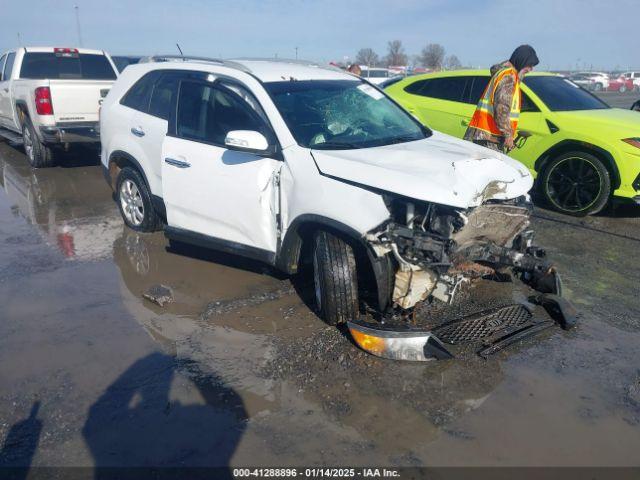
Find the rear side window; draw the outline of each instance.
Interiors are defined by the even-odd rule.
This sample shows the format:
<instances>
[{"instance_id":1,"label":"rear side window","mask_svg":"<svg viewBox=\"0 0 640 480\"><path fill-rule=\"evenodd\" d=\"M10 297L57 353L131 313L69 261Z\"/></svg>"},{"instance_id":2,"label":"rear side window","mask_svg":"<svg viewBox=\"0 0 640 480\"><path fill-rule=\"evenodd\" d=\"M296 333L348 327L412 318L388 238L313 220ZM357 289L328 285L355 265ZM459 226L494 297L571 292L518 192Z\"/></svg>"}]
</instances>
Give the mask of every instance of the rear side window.
<instances>
[{"instance_id":1,"label":"rear side window","mask_svg":"<svg viewBox=\"0 0 640 480\"><path fill-rule=\"evenodd\" d=\"M6 54L1 57L0 58L0 81L3 80L3 76L2 75L3 69L7 55Z\"/></svg>"},{"instance_id":2,"label":"rear side window","mask_svg":"<svg viewBox=\"0 0 640 480\"><path fill-rule=\"evenodd\" d=\"M155 81L160 77L161 73L160 71L153 71L148 73L138 80L130 89L121 100L121 104L136 110L144 112L148 111L149 104Z\"/></svg>"},{"instance_id":3,"label":"rear side window","mask_svg":"<svg viewBox=\"0 0 640 480\"><path fill-rule=\"evenodd\" d=\"M224 141L228 132L234 130L253 130L268 135L265 123L260 118L255 111L237 94L229 89L222 86L215 86L187 81L182 81L180 87L176 124L176 130L177 136L187 139L220 145L224 145Z\"/></svg>"},{"instance_id":4,"label":"rear side window","mask_svg":"<svg viewBox=\"0 0 640 480\"><path fill-rule=\"evenodd\" d=\"M116 74L112 66L105 55L95 54L82 54L70 56L64 56L46 52L27 52L23 58L20 77L26 79L73 79L96 80L116 80Z\"/></svg>"},{"instance_id":5,"label":"rear side window","mask_svg":"<svg viewBox=\"0 0 640 480\"><path fill-rule=\"evenodd\" d=\"M3 80L8 80L10 79L13 68L15 57L15 53L9 53L7 57L6 62L4 66L2 77Z\"/></svg>"},{"instance_id":6,"label":"rear side window","mask_svg":"<svg viewBox=\"0 0 640 480\"><path fill-rule=\"evenodd\" d=\"M450 101L460 102L465 101L465 89L471 77L449 77L445 78L436 78L423 80L410 85L405 88L406 92L426 97Z\"/></svg>"}]
</instances>

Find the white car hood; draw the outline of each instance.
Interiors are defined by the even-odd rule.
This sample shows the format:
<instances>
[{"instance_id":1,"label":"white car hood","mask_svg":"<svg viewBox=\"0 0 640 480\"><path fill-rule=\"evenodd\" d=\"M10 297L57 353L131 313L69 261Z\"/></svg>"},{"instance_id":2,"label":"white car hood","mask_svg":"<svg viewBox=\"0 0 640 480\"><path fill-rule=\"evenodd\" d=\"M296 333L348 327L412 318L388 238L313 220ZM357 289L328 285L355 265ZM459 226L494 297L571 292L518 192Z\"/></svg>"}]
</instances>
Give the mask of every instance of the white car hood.
<instances>
[{"instance_id":1,"label":"white car hood","mask_svg":"<svg viewBox=\"0 0 640 480\"><path fill-rule=\"evenodd\" d=\"M526 194L533 185L532 176L523 164L501 153L434 131L432 136L423 140L372 148L348 150L312 150L312 155L321 173L328 176L421 200L462 208L477 206L489 199L510 199Z\"/></svg>"}]
</instances>

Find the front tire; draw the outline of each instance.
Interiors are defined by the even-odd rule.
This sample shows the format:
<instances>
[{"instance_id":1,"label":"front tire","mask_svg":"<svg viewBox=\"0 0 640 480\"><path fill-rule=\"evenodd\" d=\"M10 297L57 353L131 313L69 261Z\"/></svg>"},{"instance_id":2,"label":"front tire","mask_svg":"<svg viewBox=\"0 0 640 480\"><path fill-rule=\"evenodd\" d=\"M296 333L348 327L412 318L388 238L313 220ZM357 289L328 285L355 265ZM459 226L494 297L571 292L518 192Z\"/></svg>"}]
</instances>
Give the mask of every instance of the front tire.
<instances>
[{"instance_id":1,"label":"front tire","mask_svg":"<svg viewBox=\"0 0 640 480\"><path fill-rule=\"evenodd\" d=\"M542 177L542 191L545 198L550 205L559 212L574 216L583 216L597 214L607 205L612 191L610 173L600 159L593 155L585 152L574 151L563 154L551 161L544 171Z\"/></svg>"},{"instance_id":2,"label":"front tire","mask_svg":"<svg viewBox=\"0 0 640 480\"><path fill-rule=\"evenodd\" d=\"M22 126L23 146L28 160L31 166L35 168L45 168L55 166L54 150L38 140L35 129L29 117L25 117Z\"/></svg>"},{"instance_id":3,"label":"front tire","mask_svg":"<svg viewBox=\"0 0 640 480\"><path fill-rule=\"evenodd\" d=\"M314 236L313 264L314 268L314 282L316 302L320 315L327 324L335 326L357 318L359 313L358 287L355 256L352 247L340 238L326 231L318 231Z\"/></svg>"},{"instance_id":4,"label":"front tire","mask_svg":"<svg viewBox=\"0 0 640 480\"><path fill-rule=\"evenodd\" d=\"M152 232L158 230L162 224L159 216L155 210L151 201L151 195L146 183L139 172L133 168L129 167L124 167L120 172L117 178L116 187L116 199L122 216L127 226L134 230L141 232Z\"/></svg>"}]
</instances>

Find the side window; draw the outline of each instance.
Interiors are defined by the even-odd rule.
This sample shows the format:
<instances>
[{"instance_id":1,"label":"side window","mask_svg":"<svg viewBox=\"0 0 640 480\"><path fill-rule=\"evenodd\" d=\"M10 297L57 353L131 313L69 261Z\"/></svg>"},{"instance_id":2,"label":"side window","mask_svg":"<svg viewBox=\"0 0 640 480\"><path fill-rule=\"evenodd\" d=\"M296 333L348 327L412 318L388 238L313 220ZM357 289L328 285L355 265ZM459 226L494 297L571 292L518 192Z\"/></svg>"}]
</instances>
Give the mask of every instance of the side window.
<instances>
[{"instance_id":1,"label":"side window","mask_svg":"<svg viewBox=\"0 0 640 480\"><path fill-rule=\"evenodd\" d=\"M538 107L536 105L525 92L522 92L521 105L521 112L525 113L526 112L538 112L540 111Z\"/></svg>"},{"instance_id":2,"label":"side window","mask_svg":"<svg viewBox=\"0 0 640 480\"><path fill-rule=\"evenodd\" d=\"M0 58L0 81L4 80L3 77L2 73L4 68L4 64L7 56L6 54L1 57Z\"/></svg>"},{"instance_id":3,"label":"side window","mask_svg":"<svg viewBox=\"0 0 640 480\"><path fill-rule=\"evenodd\" d=\"M14 54L13 52L8 54L5 65L4 66L3 73L2 77L3 81L8 80L10 79L13 68L13 66L15 58L15 52Z\"/></svg>"},{"instance_id":4,"label":"side window","mask_svg":"<svg viewBox=\"0 0 640 480\"><path fill-rule=\"evenodd\" d=\"M447 77L445 78L436 78L424 80L408 86L404 91L422 96L438 99L457 102L462 102L465 89L469 77ZM413 91L406 90L407 88L415 86ZM421 83L419 88L417 83Z\"/></svg>"},{"instance_id":5,"label":"side window","mask_svg":"<svg viewBox=\"0 0 640 480\"><path fill-rule=\"evenodd\" d=\"M422 80L411 83L404 88L405 92L416 95L419 95L421 91L425 84L429 82L429 80Z\"/></svg>"},{"instance_id":6,"label":"side window","mask_svg":"<svg viewBox=\"0 0 640 480\"><path fill-rule=\"evenodd\" d=\"M150 101L148 114L167 120L169 119L174 96L177 91L179 82L179 74L171 72L162 75L154 86Z\"/></svg>"},{"instance_id":7,"label":"side window","mask_svg":"<svg viewBox=\"0 0 640 480\"><path fill-rule=\"evenodd\" d=\"M266 133L265 124L252 108L238 94L223 86L216 86L186 81L182 81L180 85L176 125L176 132L179 137L219 145L224 145L224 141L228 132L234 130L254 130Z\"/></svg>"},{"instance_id":8,"label":"side window","mask_svg":"<svg viewBox=\"0 0 640 480\"><path fill-rule=\"evenodd\" d=\"M202 72L176 71L165 71L155 83L151 95L148 114L167 120L170 118L172 109L175 103L175 97L177 93L180 80L187 79L204 80L208 74Z\"/></svg>"},{"instance_id":9,"label":"side window","mask_svg":"<svg viewBox=\"0 0 640 480\"><path fill-rule=\"evenodd\" d=\"M470 90L470 94L467 103L477 105L479 102L489 82L490 77L486 76L476 76L471 78L473 78L473 82Z\"/></svg>"},{"instance_id":10,"label":"side window","mask_svg":"<svg viewBox=\"0 0 640 480\"><path fill-rule=\"evenodd\" d=\"M120 101L121 104L136 110L141 111L146 113L148 110L149 103L154 84L161 74L161 71L152 71L145 75L135 83Z\"/></svg>"}]
</instances>

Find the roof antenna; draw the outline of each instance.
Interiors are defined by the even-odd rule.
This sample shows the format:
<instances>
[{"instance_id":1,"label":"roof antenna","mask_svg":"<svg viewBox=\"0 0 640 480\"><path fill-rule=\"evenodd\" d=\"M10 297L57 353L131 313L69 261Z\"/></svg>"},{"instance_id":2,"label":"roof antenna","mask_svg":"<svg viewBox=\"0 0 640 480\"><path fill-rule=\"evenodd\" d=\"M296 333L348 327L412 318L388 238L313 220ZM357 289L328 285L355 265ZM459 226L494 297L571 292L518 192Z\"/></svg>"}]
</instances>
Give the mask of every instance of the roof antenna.
<instances>
[{"instance_id":1,"label":"roof antenna","mask_svg":"<svg viewBox=\"0 0 640 480\"><path fill-rule=\"evenodd\" d=\"M184 55L179 44L177 43L176 42L176 46L180 53L180 54L183 58L184 61Z\"/></svg>"}]
</instances>

